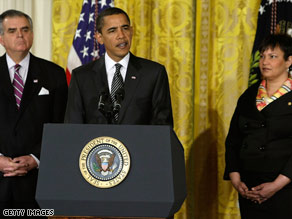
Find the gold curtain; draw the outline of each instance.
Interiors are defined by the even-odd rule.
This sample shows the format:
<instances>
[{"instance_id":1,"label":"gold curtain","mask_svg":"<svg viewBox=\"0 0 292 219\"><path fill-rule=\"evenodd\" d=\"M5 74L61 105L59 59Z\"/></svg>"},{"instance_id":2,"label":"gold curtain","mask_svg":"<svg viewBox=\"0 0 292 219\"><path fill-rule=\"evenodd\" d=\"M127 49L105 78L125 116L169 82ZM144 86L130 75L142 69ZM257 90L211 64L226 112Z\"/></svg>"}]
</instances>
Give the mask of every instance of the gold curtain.
<instances>
[{"instance_id":1,"label":"gold curtain","mask_svg":"<svg viewBox=\"0 0 292 219\"><path fill-rule=\"evenodd\" d=\"M58 64L66 69L68 55L73 42L73 38L78 24L79 18L81 11L83 0L53 0L52 17L52 61Z\"/></svg>"},{"instance_id":2,"label":"gold curtain","mask_svg":"<svg viewBox=\"0 0 292 219\"><path fill-rule=\"evenodd\" d=\"M240 218L237 200L237 194L231 187L230 183L222 180L225 165L225 161L224 157L225 149L224 145L229 126L230 120L235 108L238 97L247 87L250 57L251 52L256 29L257 17L260 0L204 0L197 1L196 10L195 65L195 94L194 92L195 104L194 108L195 116L194 128L195 136L194 143L191 147L191 153L189 154L190 168L193 168L192 185L194 191L190 200L194 210L195 218Z\"/></svg>"},{"instance_id":3,"label":"gold curtain","mask_svg":"<svg viewBox=\"0 0 292 219\"><path fill-rule=\"evenodd\" d=\"M174 118L174 128L185 150L188 196L180 211L175 215L175 219L240 219L236 193L232 188L229 181L223 181L225 141L229 125L238 97L247 87L249 71L249 63L256 27L257 16L260 0L179 0L115 0L115 5L127 11L131 19L134 30L133 44L131 50L136 55L157 61L165 65L168 73L170 85ZM64 0L54 0L53 9L53 60L62 66L66 66L68 54L79 17L82 1Z\"/></svg>"}]
</instances>

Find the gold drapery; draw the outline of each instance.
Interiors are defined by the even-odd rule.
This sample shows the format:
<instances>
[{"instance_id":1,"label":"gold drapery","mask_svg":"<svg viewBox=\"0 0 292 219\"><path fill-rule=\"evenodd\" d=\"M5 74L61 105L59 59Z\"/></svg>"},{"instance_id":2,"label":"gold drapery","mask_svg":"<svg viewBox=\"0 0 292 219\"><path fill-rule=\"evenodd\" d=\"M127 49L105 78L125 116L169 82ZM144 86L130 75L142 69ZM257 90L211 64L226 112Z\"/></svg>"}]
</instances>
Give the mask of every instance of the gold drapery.
<instances>
[{"instance_id":1,"label":"gold drapery","mask_svg":"<svg viewBox=\"0 0 292 219\"><path fill-rule=\"evenodd\" d=\"M73 42L73 38L78 24L79 18L81 11L83 0L53 0L52 15L52 61L58 64L66 69L68 55Z\"/></svg>"},{"instance_id":2,"label":"gold drapery","mask_svg":"<svg viewBox=\"0 0 292 219\"><path fill-rule=\"evenodd\" d=\"M235 108L238 97L247 87L247 83L249 74L249 65L251 52L256 29L257 17L260 1L248 0L204 0L197 1L196 12L196 25L195 82L195 104L194 108L195 116L195 121L194 126L195 136L194 145L189 156L194 170L192 189L195 193L191 202L194 207L195 214L195 218L240 218L237 201L237 194L231 187L230 183L222 180L225 164L224 155L225 149L224 145L229 126L230 120Z\"/></svg>"},{"instance_id":3,"label":"gold drapery","mask_svg":"<svg viewBox=\"0 0 292 219\"><path fill-rule=\"evenodd\" d=\"M171 92L174 120L174 128L185 150L188 196L180 211L175 215L175 219L240 219L237 201L237 195L228 181L223 182L225 139L238 96L247 88L250 56L255 33L257 16L260 0L202 0L198 1L190 0L115 0L115 5L127 11L131 19L134 30L133 44L131 51L136 55L157 61L165 65L168 73ZM54 0L53 9L53 60L65 68L67 61L67 57L81 10L82 0L77 1L67 0Z\"/></svg>"}]
</instances>

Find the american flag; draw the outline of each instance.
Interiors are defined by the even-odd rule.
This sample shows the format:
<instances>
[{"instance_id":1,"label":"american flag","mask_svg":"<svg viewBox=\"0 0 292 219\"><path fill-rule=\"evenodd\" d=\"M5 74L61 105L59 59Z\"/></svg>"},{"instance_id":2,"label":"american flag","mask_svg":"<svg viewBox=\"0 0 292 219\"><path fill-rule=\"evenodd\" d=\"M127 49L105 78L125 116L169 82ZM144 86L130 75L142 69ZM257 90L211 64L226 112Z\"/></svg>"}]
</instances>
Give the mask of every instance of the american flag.
<instances>
[{"instance_id":1,"label":"american flag","mask_svg":"<svg viewBox=\"0 0 292 219\"><path fill-rule=\"evenodd\" d=\"M73 43L69 52L67 66L66 71L67 81L69 85L71 77L71 73L73 69L79 66L99 58L100 56L104 54L105 50L103 45L98 44L94 37L96 30L96 18L99 13L106 8L113 7L113 0L83 0L82 10L80 15L79 20L78 26L74 36Z\"/></svg>"}]
</instances>

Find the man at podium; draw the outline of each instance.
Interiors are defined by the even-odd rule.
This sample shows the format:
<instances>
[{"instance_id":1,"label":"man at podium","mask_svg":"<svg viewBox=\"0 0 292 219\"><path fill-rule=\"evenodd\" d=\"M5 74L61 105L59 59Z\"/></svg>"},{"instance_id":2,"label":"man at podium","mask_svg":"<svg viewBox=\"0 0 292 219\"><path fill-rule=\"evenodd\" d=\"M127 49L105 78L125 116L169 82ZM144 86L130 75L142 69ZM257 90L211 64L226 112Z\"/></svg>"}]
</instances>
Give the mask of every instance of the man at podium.
<instances>
[{"instance_id":1,"label":"man at podium","mask_svg":"<svg viewBox=\"0 0 292 219\"><path fill-rule=\"evenodd\" d=\"M100 13L97 20L95 37L100 44L104 44L106 52L101 58L90 63L79 67L73 70L69 90L69 94L65 118L66 123L107 124L158 125L173 125L171 102L167 72L164 66L158 63L143 58L137 57L130 52L133 30L127 13L118 8L108 8Z\"/></svg>"}]
</instances>

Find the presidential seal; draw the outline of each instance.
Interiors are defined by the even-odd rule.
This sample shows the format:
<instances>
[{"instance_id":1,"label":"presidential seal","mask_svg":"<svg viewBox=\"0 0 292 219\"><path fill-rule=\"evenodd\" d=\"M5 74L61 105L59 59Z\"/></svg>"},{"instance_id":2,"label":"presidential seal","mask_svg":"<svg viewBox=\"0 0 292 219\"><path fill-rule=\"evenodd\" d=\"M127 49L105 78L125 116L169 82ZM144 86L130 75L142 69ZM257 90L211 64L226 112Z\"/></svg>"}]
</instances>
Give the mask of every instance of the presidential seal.
<instances>
[{"instance_id":1,"label":"presidential seal","mask_svg":"<svg viewBox=\"0 0 292 219\"><path fill-rule=\"evenodd\" d=\"M99 188L110 188L115 186L122 182L128 174L130 167L130 156L128 151L126 147L118 140L114 138L110 137L99 137L92 140L86 144L82 151L80 155L79 161L79 165L81 173L85 180L92 185Z\"/></svg>"}]
</instances>

